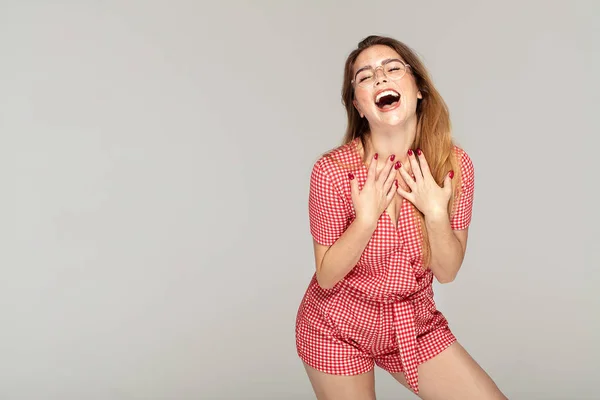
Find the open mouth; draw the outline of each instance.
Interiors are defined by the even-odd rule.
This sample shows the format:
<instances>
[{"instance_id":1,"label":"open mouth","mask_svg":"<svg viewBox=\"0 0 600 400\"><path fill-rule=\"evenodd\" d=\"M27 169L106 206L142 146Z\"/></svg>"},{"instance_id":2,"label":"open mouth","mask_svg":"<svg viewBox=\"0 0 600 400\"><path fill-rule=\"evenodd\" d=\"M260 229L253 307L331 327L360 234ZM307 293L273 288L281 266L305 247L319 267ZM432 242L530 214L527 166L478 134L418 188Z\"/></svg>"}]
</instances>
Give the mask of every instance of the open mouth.
<instances>
[{"instance_id":1,"label":"open mouth","mask_svg":"<svg viewBox=\"0 0 600 400\"><path fill-rule=\"evenodd\" d=\"M376 95L375 99L375 103L378 108L384 111L386 110L390 110L398 106L400 102L400 94L394 90L389 89L381 92Z\"/></svg>"}]
</instances>

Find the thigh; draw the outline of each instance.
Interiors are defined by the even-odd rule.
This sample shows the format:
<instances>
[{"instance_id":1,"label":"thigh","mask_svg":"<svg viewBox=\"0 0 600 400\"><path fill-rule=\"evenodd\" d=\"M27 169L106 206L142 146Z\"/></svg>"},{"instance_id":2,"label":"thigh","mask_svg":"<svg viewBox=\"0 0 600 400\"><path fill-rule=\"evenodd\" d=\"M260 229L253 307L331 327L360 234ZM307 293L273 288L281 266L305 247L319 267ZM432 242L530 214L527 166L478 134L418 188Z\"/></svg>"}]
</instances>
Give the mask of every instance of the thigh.
<instances>
[{"instance_id":1,"label":"thigh","mask_svg":"<svg viewBox=\"0 0 600 400\"><path fill-rule=\"evenodd\" d=\"M317 399L320 400L376 400L375 394L374 373L373 369L365 373L354 375L339 375L327 374L317 370L304 363L305 368Z\"/></svg>"},{"instance_id":2,"label":"thigh","mask_svg":"<svg viewBox=\"0 0 600 400\"><path fill-rule=\"evenodd\" d=\"M425 400L503 400L508 399L502 393L491 378L466 351L457 341L436 356L420 365L418 370L419 378L419 397ZM403 373L393 373L394 378L407 387Z\"/></svg>"}]
</instances>

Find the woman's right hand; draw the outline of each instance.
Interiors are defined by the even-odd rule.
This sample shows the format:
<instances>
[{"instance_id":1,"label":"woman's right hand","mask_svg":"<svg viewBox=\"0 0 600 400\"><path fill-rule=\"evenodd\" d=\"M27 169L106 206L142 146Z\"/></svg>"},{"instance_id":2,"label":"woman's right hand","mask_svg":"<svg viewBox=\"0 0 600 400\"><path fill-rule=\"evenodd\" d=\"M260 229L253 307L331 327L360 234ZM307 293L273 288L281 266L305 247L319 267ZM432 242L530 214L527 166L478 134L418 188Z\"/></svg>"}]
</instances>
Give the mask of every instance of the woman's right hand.
<instances>
[{"instance_id":1,"label":"woman's right hand","mask_svg":"<svg viewBox=\"0 0 600 400\"><path fill-rule=\"evenodd\" d=\"M383 168L378 175L377 170L378 162L377 155L374 155L368 169L367 178L363 188L359 190L357 181L352 174L349 174L351 189L351 194L357 220L361 220L371 224L376 224L379 218L391 202L395 194L398 182L395 182L396 171L394 162L393 163L394 155L388 158ZM397 161L396 166L400 168L400 163Z\"/></svg>"}]
</instances>

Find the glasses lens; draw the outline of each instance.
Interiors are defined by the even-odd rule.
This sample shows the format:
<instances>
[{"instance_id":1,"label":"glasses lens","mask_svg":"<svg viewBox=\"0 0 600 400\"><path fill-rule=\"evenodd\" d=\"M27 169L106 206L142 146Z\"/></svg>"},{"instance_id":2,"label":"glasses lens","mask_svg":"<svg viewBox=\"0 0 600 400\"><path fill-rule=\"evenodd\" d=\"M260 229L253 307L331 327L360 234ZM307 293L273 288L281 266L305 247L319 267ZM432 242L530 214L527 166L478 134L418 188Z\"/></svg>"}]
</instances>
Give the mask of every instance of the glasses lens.
<instances>
[{"instance_id":1,"label":"glasses lens","mask_svg":"<svg viewBox=\"0 0 600 400\"><path fill-rule=\"evenodd\" d=\"M385 65L385 70L386 76L387 76L391 79L395 80L399 79L403 76L405 72L405 68L404 64L399 61L391 61Z\"/></svg>"},{"instance_id":2,"label":"glasses lens","mask_svg":"<svg viewBox=\"0 0 600 400\"><path fill-rule=\"evenodd\" d=\"M367 70L363 70L357 74L355 79L356 83L360 86L368 86L368 85L373 83L374 77L374 71L371 69L365 69Z\"/></svg>"},{"instance_id":3,"label":"glasses lens","mask_svg":"<svg viewBox=\"0 0 600 400\"><path fill-rule=\"evenodd\" d=\"M406 71L406 67L402 62L398 61L390 61L384 65L385 76L392 80L396 80L401 79L404 75ZM361 71L357 74L355 80L358 85L362 87L367 87L373 84L375 80L376 75L373 69L369 68Z\"/></svg>"}]
</instances>

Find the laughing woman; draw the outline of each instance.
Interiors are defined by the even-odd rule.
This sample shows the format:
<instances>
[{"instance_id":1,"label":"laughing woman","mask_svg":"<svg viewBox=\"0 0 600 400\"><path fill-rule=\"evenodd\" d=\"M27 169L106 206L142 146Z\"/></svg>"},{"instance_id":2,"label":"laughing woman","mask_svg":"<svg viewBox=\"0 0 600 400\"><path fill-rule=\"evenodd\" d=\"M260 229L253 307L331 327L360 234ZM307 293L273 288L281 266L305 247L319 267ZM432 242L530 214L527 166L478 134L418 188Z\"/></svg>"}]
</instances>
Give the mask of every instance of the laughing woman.
<instances>
[{"instance_id":1,"label":"laughing woman","mask_svg":"<svg viewBox=\"0 0 600 400\"><path fill-rule=\"evenodd\" d=\"M409 47L393 38L370 36L362 41L346 60L342 95L348 118L348 125L343 144L325 154L314 164L310 181L309 208L310 228L313 239L316 270L298 310L296 329L297 349L318 400L375 399L374 364L385 369L398 381L423 399L464 400L506 399L490 377L456 340L444 316L435 307L432 286L434 276L440 283L453 282L461 266L466 249L474 192L474 170L470 157L452 141L448 111L422 63Z\"/></svg>"}]
</instances>

